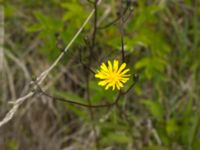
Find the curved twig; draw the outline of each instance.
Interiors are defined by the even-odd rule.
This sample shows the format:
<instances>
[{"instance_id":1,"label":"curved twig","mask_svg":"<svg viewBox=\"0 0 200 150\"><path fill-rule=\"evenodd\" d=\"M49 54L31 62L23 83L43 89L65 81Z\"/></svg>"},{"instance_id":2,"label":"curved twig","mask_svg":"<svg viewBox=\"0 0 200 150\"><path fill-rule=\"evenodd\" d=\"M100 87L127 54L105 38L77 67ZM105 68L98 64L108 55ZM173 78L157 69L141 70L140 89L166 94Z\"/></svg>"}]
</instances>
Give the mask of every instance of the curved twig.
<instances>
[{"instance_id":1,"label":"curved twig","mask_svg":"<svg viewBox=\"0 0 200 150\"><path fill-rule=\"evenodd\" d=\"M60 61L71 46L79 35L83 30L86 25L92 17L94 14L95 10L93 9L86 19L85 21L77 32L69 43L65 48L63 52L59 55L52 65L40 74L36 79L37 83L40 85L46 78L50 72L51 71L55 68ZM14 105L10 110L0 122L0 127L8 122L12 119L14 115L17 111L21 104L29 98L33 96L34 96L35 92L31 91L30 92L25 95L26 96L21 97L14 101L13 102ZM102 0L99 0L98 2L98 6L100 4Z\"/></svg>"},{"instance_id":2,"label":"curved twig","mask_svg":"<svg viewBox=\"0 0 200 150\"><path fill-rule=\"evenodd\" d=\"M121 14L116 18L110 22L103 26L96 28L99 30L105 29L109 27L118 22L121 18L122 17L123 17L124 14L125 15L127 12L129 7L127 6L124 11L123 13L123 16L122 14Z\"/></svg>"}]
</instances>

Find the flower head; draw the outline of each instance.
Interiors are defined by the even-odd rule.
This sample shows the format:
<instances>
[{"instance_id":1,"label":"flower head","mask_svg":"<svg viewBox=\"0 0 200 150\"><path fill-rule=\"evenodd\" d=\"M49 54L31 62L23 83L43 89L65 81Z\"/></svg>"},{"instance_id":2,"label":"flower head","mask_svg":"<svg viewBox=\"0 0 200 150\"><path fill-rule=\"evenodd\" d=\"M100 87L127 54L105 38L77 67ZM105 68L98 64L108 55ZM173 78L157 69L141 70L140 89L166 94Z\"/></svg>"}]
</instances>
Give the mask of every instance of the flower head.
<instances>
[{"instance_id":1,"label":"flower head","mask_svg":"<svg viewBox=\"0 0 200 150\"><path fill-rule=\"evenodd\" d=\"M103 86L105 86L106 91L109 87L112 87L113 90L115 90L115 86L119 91L122 86L123 88L123 84L127 82L129 79L130 74L126 74L131 70L129 69L125 69L126 65L126 63L123 63L123 64L119 66L119 64L118 60L114 60L113 63L113 64L109 61L108 60L108 65L107 67L105 63L101 63L100 70L97 70L97 74L96 72L95 77L100 79L103 80L99 82L98 85Z\"/></svg>"}]
</instances>

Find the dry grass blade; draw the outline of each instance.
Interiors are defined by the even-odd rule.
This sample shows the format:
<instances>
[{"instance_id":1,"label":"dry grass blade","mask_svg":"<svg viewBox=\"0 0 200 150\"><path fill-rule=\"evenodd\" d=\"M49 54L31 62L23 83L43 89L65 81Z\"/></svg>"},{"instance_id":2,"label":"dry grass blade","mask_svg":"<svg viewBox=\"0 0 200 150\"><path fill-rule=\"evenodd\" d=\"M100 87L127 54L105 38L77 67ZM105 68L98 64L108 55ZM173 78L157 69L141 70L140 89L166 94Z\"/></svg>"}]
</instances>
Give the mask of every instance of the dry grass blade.
<instances>
[{"instance_id":1,"label":"dry grass blade","mask_svg":"<svg viewBox=\"0 0 200 150\"><path fill-rule=\"evenodd\" d=\"M61 54L58 57L51 66L41 73L36 79L37 84L40 85L46 78L52 69L57 66L57 65L61 59L68 50L70 47L74 42L79 35L83 30L86 25L94 14L95 10L93 9L86 19L82 26L79 29L72 39ZM11 120L16 112L23 102L27 100L28 98L32 97L35 93L32 91L29 92L29 93L22 97L12 102L13 103L13 107L11 109L6 115L0 122L0 127L2 126ZM101 0L99 0L98 3L99 5L101 2Z\"/></svg>"}]
</instances>

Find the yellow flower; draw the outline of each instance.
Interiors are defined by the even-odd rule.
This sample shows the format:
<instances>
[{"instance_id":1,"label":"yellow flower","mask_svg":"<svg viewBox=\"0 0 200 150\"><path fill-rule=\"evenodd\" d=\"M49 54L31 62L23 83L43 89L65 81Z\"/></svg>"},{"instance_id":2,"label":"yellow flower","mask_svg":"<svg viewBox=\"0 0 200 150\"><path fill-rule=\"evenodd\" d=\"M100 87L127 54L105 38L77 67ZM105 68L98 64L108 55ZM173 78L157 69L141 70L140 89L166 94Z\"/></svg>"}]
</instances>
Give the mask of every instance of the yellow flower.
<instances>
[{"instance_id":1,"label":"yellow flower","mask_svg":"<svg viewBox=\"0 0 200 150\"><path fill-rule=\"evenodd\" d=\"M116 86L119 91L122 86L123 88L123 84L125 84L129 79L130 74L126 74L131 70L129 69L125 69L126 65L126 63L123 63L120 67L118 60L113 60L113 66L109 60L108 62L108 66L105 65L105 63L102 63L100 67L100 70L97 70L97 74L96 72L95 77L100 79L103 80L99 82L98 85L103 86L105 86L106 91L109 87L113 87L112 88L114 91Z\"/></svg>"}]
</instances>

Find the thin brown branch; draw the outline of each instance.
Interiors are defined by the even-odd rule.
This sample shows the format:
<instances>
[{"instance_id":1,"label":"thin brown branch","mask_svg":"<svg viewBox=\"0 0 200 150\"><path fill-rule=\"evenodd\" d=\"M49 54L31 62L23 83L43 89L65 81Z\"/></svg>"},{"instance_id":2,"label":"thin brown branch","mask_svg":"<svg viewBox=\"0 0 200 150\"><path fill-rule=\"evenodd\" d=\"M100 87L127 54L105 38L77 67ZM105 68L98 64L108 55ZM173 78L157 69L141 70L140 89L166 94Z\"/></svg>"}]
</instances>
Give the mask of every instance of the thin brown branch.
<instances>
[{"instance_id":1,"label":"thin brown branch","mask_svg":"<svg viewBox=\"0 0 200 150\"><path fill-rule=\"evenodd\" d=\"M125 62L125 55L124 40L124 21L123 6L123 0L121 0L120 11L120 16L121 16L120 21L120 25L119 29L120 27L121 41L121 48L122 58L122 62Z\"/></svg>"},{"instance_id":2,"label":"thin brown branch","mask_svg":"<svg viewBox=\"0 0 200 150\"><path fill-rule=\"evenodd\" d=\"M45 70L36 78L39 85L45 80L48 75L57 65L71 46L80 34L91 18L94 14L95 10L93 9L86 19L85 21L74 36L69 43L65 48L64 50L57 58L50 67L49 67ZM18 109L21 105L25 101L29 98L33 96L35 93L32 91L31 91L25 95L26 96L21 97L14 101L14 105L10 110L0 122L0 127L8 122L12 119L14 115L17 111ZM99 4L100 4L102 0L99 0L98 3Z\"/></svg>"},{"instance_id":3,"label":"thin brown branch","mask_svg":"<svg viewBox=\"0 0 200 150\"><path fill-rule=\"evenodd\" d=\"M120 97L121 94L118 94L118 95L114 101L113 103L102 104L96 105L86 104L77 102L70 100L60 97L53 96L45 92L38 86L37 85L38 90L37 88L37 93L41 94L47 97L53 99L51 100L55 100L71 104L73 104L84 107L91 108L99 108L106 107L110 108L108 107L113 107L118 101Z\"/></svg>"},{"instance_id":4,"label":"thin brown branch","mask_svg":"<svg viewBox=\"0 0 200 150\"><path fill-rule=\"evenodd\" d=\"M101 30L102 30L110 27L118 22L127 12L129 7L127 6L123 12L123 14L118 15L117 18L116 18L110 22L105 25L101 26L96 29Z\"/></svg>"}]
</instances>

